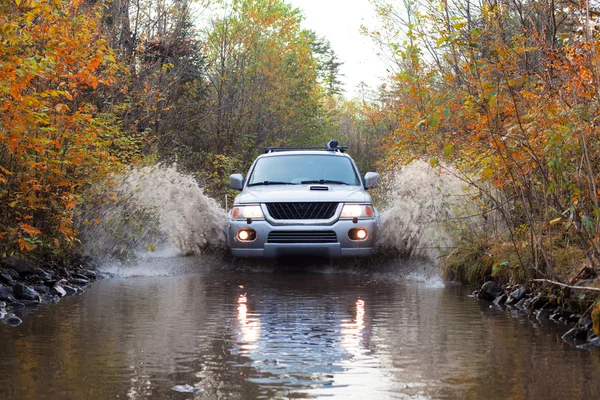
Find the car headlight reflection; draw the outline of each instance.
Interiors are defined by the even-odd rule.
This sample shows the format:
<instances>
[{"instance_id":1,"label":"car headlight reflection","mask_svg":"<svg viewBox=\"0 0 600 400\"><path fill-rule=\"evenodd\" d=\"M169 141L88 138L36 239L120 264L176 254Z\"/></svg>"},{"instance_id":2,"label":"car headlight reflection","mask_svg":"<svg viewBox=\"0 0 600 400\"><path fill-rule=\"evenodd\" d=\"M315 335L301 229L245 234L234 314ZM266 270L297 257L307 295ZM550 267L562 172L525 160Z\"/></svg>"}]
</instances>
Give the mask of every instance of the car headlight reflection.
<instances>
[{"instance_id":1,"label":"car headlight reflection","mask_svg":"<svg viewBox=\"0 0 600 400\"><path fill-rule=\"evenodd\" d=\"M342 210L341 218L358 218L373 217L374 213L374 209L372 205L368 204L345 204Z\"/></svg>"},{"instance_id":2,"label":"car headlight reflection","mask_svg":"<svg viewBox=\"0 0 600 400\"><path fill-rule=\"evenodd\" d=\"M232 219L246 219L250 218L253 219L264 218L264 215L260 206L261 205L249 205L245 206L235 206L232 210Z\"/></svg>"}]
</instances>

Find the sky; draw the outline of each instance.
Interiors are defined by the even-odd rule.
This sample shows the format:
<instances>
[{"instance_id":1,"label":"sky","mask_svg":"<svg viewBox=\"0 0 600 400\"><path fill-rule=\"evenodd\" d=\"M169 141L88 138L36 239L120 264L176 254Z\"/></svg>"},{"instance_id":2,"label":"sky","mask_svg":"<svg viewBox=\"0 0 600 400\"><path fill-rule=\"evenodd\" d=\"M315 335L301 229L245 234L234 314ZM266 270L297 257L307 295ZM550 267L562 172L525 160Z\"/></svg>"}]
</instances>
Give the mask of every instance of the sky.
<instances>
[{"instance_id":1,"label":"sky","mask_svg":"<svg viewBox=\"0 0 600 400\"><path fill-rule=\"evenodd\" d=\"M381 83L381 79L387 75L385 64L377 54L378 50L374 42L359 32L362 24L369 28L377 27L377 20L373 5L367 0L287 0L287 2L298 8L302 9L305 16L304 28L315 31L319 37L324 37L329 40L333 49L343 63L340 69L343 75L341 79L345 84L346 96L351 98L359 95L357 87L362 80L370 87L375 88Z\"/></svg>"}]
</instances>

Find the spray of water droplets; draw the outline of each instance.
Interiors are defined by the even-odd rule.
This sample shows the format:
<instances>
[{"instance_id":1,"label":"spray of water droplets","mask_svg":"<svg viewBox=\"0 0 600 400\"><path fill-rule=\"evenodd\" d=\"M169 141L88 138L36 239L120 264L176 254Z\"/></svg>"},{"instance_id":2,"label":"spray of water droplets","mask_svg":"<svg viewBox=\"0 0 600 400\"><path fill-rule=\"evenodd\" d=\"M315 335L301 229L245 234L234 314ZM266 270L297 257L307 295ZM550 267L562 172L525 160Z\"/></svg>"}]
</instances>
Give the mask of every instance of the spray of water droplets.
<instances>
[{"instance_id":1,"label":"spray of water droplets","mask_svg":"<svg viewBox=\"0 0 600 400\"><path fill-rule=\"evenodd\" d=\"M451 251L456 246L461 234L468 230L478 230L482 228L483 221L479 213L481 205L474 199L475 191L459 178L458 171L448 166L432 167L428 162L417 159L399 170L389 174L384 190L388 205L382 213L382 225L380 235L380 246L394 250L407 257L419 257L434 260Z\"/></svg>"},{"instance_id":2,"label":"spray of water droplets","mask_svg":"<svg viewBox=\"0 0 600 400\"><path fill-rule=\"evenodd\" d=\"M115 183L103 191L101 199L91 200L82 209L79 216L84 254L100 260L130 260L146 253L194 254L209 248L218 248L224 246L225 212L215 201L204 194L202 189L191 176L179 173L175 166L159 165L134 169L114 179Z\"/></svg>"}]
</instances>

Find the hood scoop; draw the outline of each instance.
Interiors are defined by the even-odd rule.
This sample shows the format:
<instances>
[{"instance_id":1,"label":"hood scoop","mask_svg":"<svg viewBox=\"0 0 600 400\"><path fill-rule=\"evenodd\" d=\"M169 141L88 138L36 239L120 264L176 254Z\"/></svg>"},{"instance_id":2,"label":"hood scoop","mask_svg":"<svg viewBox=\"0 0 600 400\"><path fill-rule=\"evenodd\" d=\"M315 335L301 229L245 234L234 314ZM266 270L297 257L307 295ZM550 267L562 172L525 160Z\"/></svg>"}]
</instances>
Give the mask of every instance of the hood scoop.
<instances>
[{"instance_id":1,"label":"hood scoop","mask_svg":"<svg viewBox=\"0 0 600 400\"><path fill-rule=\"evenodd\" d=\"M328 191L330 187L321 185L320 186L312 185L314 186L310 186L310 190L321 191Z\"/></svg>"}]
</instances>

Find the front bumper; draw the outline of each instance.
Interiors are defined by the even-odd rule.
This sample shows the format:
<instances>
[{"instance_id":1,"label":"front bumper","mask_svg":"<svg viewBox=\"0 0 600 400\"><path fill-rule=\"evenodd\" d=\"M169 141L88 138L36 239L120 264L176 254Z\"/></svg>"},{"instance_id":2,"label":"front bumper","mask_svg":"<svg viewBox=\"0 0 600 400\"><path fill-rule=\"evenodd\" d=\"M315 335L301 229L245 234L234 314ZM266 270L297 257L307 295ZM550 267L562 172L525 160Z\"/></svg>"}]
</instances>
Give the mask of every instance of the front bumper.
<instances>
[{"instance_id":1,"label":"front bumper","mask_svg":"<svg viewBox=\"0 0 600 400\"><path fill-rule=\"evenodd\" d=\"M237 257L252 257L273 258L290 255L322 256L330 258L349 257L362 257L369 256L374 252L378 226L377 218L371 219L360 219L356 223L351 220L339 220L330 225L273 225L265 220L253 220L250 224L242 220L229 220L227 228L227 240L232 254ZM329 243L273 243L269 241L269 233L274 232L278 233L311 232L331 232L335 232L336 241ZM349 229L362 228L367 229L368 237L364 240L351 240L348 235ZM256 239L250 242L242 241L237 238L237 234L240 229L253 229L256 233Z\"/></svg>"}]
</instances>

